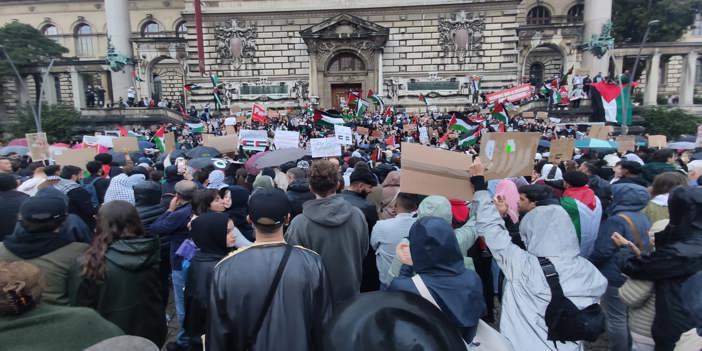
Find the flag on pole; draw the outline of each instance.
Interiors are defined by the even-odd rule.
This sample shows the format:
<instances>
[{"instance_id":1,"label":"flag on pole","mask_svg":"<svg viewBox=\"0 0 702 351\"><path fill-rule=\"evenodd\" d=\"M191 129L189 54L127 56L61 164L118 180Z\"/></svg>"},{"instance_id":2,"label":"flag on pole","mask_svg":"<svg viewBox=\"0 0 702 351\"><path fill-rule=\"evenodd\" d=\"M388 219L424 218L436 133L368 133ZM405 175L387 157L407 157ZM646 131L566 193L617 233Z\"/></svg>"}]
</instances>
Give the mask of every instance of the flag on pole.
<instances>
[{"instance_id":1,"label":"flag on pole","mask_svg":"<svg viewBox=\"0 0 702 351\"><path fill-rule=\"evenodd\" d=\"M119 133L120 137L123 137L128 136L128 130L122 126L118 126Z\"/></svg>"},{"instance_id":2,"label":"flag on pole","mask_svg":"<svg viewBox=\"0 0 702 351\"><path fill-rule=\"evenodd\" d=\"M481 135L481 130L482 128L479 124L473 131L466 133L461 134L458 141L458 145L464 148L472 146L476 144L479 139Z\"/></svg>"},{"instance_id":3,"label":"flag on pole","mask_svg":"<svg viewBox=\"0 0 702 351\"><path fill-rule=\"evenodd\" d=\"M186 123L186 125L190 128L193 133L203 133L204 131L204 125L201 123Z\"/></svg>"},{"instance_id":4,"label":"flag on pole","mask_svg":"<svg viewBox=\"0 0 702 351\"><path fill-rule=\"evenodd\" d=\"M424 103L427 108L429 107L430 103L428 97L427 97L422 94L419 95L419 100Z\"/></svg>"},{"instance_id":5,"label":"flag on pole","mask_svg":"<svg viewBox=\"0 0 702 351\"><path fill-rule=\"evenodd\" d=\"M593 107L593 116L595 120L623 124L630 125L632 121L632 109L631 86L627 84L622 85L599 82L591 85L594 88L592 101ZM635 87L637 83L632 84Z\"/></svg>"},{"instance_id":6,"label":"flag on pole","mask_svg":"<svg viewBox=\"0 0 702 351\"><path fill-rule=\"evenodd\" d=\"M355 117L359 119L363 117L369 105L368 101L364 99L358 99L356 105L356 110Z\"/></svg>"},{"instance_id":7,"label":"flag on pole","mask_svg":"<svg viewBox=\"0 0 702 351\"><path fill-rule=\"evenodd\" d=\"M218 89L219 82L219 78L217 74L211 74L210 77L211 81L213 85L213 90L212 92L215 104L215 107L218 111L220 108L222 103L220 98L219 87Z\"/></svg>"},{"instance_id":8,"label":"flag on pole","mask_svg":"<svg viewBox=\"0 0 702 351\"><path fill-rule=\"evenodd\" d=\"M268 124L269 123L269 119L267 115L266 116L266 111L264 107L260 104L254 103L252 106L252 121L264 124Z\"/></svg>"},{"instance_id":9,"label":"flag on pole","mask_svg":"<svg viewBox=\"0 0 702 351\"><path fill-rule=\"evenodd\" d=\"M184 84L184 89L187 91L192 91L194 89L198 89L201 87L197 84L194 83Z\"/></svg>"},{"instance_id":10,"label":"flag on pole","mask_svg":"<svg viewBox=\"0 0 702 351\"><path fill-rule=\"evenodd\" d=\"M384 102L380 96L375 94L371 89L370 91L369 89L367 98L374 102L374 104L378 106L378 107L377 111L381 111L383 112L385 111L385 107Z\"/></svg>"},{"instance_id":11,"label":"flag on pole","mask_svg":"<svg viewBox=\"0 0 702 351\"><path fill-rule=\"evenodd\" d=\"M503 103L499 102L497 103L496 103L494 108L492 112L491 113L493 118L505 124L509 122L509 116L507 112Z\"/></svg>"},{"instance_id":12,"label":"flag on pole","mask_svg":"<svg viewBox=\"0 0 702 351\"><path fill-rule=\"evenodd\" d=\"M449 123L449 129L451 129L456 131L460 133L467 133L474 132L478 127L478 125L473 125L469 124L461 119L458 119L454 113Z\"/></svg>"},{"instance_id":13,"label":"flag on pole","mask_svg":"<svg viewBox=\"0 0 702 351\"><path fill-rule=\"evenodd\" d=\"M351 106L356 104L356 101L360 99L360 95L359 93L354 91L350 91L348 94L348 99L347 106L351 107Z\"/></svg>"},{"instance_id":14,"label":"flag on pole","mask_svg":"<svg viewBox=\"0 0 702 351\"><path fill-rule=\"evenodd\" d=\"M162 153L166 152L165 151L165 146L164 141L163 139L165 134L165 130L164 126L161 126L154 134L153 138L152 139L153 142L160 151Z\"/></svg>"}]
</instances>

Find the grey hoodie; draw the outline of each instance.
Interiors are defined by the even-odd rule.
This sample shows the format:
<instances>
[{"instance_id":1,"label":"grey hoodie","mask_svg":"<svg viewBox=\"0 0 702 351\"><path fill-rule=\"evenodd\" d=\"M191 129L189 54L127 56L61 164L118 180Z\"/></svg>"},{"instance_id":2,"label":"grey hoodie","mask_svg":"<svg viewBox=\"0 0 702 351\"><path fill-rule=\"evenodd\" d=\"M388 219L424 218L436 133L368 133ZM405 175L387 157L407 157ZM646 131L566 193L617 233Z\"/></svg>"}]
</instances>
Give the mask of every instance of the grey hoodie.
<instances>
[{"instance_id":1,"label":"grey hoodie","mask_svg":"<svg viewBox=\"0 0 702 351\"><path fill-rule=\"evenodd\" d=\"M334 305L338 304L354 297L360 292L363 260L368 251L369 243L368 227L364 216L362 212L337 195L329 197L307 201L303 206L302 214L295 217L288 228L284 238L289 244L298 245L317 252L321 257L329 277Z\"/></svg>"}]
</instances>

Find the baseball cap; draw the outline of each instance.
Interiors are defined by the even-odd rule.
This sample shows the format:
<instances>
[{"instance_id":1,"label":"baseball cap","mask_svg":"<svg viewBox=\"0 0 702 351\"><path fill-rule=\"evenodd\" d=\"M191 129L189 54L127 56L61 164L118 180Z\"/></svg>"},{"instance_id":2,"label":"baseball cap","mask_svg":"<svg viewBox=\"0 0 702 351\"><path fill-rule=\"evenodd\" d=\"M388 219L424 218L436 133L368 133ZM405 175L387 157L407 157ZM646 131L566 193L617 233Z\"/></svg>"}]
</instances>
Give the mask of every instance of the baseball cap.
<instances>
[{"instance_id":1,"label":"baseball cap","mask_svg":"<svg viewBox=\"0 0 702 351\"><path fill-rule=\"evenodd\" d=\"M290 204L286 195L281 189L275 188L261 188L253 193L249 199L248 204L249 217L254 224L258 225L271 227L283 224L287 215L291 212Z\"/></svg>"},{"instance_id":2,"label":"baseball cap","mask_svg":"<svg viewBox=\"0 0 702 351\"><path fill-rule=\"evenodd\" d=\"M49 196L47 197L30 197L21 205L19 213L24 220L30 222L42 222L59 219L67 215L67 205L64 200L58 197Z\"/></svg>"}]
</instances>

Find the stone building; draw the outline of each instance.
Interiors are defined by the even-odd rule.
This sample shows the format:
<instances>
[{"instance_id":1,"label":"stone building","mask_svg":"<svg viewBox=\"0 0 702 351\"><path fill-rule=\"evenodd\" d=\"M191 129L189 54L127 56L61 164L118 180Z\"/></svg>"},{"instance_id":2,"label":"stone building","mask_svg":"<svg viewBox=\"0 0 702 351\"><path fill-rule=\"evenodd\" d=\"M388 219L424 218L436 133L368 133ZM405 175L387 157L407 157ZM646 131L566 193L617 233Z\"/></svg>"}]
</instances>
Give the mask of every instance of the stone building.
<instances>
[{"instance_id":1,"label":"stone building","mask_svg":"<svg viewBox=\"0 0 702 351\"><path fill-rule=\"evenodd\" d=\"M382 96L387 103L413 110L425 110L419 95L427 96L436 110L445 111L464 107L469 101L472 79L480 78L480 91L487 93L516 85L534 76L538 81L558 76L571 67L580 73L617 72L633 65L634 49L625 46L599 60L578 50L584 39L600 31L611 13L611 0L403 0L373 1L317 0L305 1L277 0L201 1L202 41L197 40L195 1L189 0L71 0L0 0L0 24L15 20L34 26L69 49L65 58L55 64L47 78L44 98L51 103L71 103L84 109L86 87L100 85L107 90L107 103L126 97L126 87L135 86L140 96L179 101L187 106L213 104L211 75L218 75L224 106L237 105L247 109L254 101L275 109L298 108L309 102L325 107L340 107L351 90L366 95L369 89ZM654 104L658 95L679 95L681 102L692 103L695 83L702 81L696 54L702 46L702 30L693 29L680 42L648 44L640 68L642 83L648 83L652 71L659 79L646 87L646 103ZM25 92L10 76L3 79L0 109L11 110L17 103L36 99L37 85L47 68L37 67L22 73L27 77L28 88ZM108 32L116 52L136 62L114 72L105 61L108 45ZM185 84L196 84L197 88L187 91Z\"/></svg>"}]
</instances>

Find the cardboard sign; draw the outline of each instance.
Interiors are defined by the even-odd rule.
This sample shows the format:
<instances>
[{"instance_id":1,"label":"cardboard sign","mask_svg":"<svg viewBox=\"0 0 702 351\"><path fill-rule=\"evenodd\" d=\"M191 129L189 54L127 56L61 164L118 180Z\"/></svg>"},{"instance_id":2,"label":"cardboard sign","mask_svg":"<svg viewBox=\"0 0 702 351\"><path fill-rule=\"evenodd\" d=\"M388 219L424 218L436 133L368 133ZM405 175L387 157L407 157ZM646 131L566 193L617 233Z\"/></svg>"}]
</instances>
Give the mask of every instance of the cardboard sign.
<instances>
[{"instance_id":1,"label":"cardboard sign","mask_svg":"<svg viewBox=\"0 0 702 351\"><path fill-rule=\"evenodd\" d=\"M165 153L169 153L174 151L176 147L175 135L172 133L165 133L164 136L164 143Z\"/></svg>"},{"instance_id":2,"label":"cardboard sign","mask_svg":"<svg viewBox=\"0 0 702 351\"><path fill-rule=\"evenodd\" d=\"M636 141L635 136L631 135L621 135L616 138L616 140L618 147L618 152L625 154L628 152L634 152L636 148Z\"/></svg>"},{"instance_id":3,"label":"cardboard sign","mask_svg":"<svg viewBox=\"0 0 702 351\"><path fill-rule=\"evenodd\" d=\"M50 159L49 144L45 133L26 133L25 136L29 150L30 157L32 158L32 161L41 161Z\"/></svg>"},{"instance_id":4,"label":"cardboard sign","mask_svg":"<svg viewBox=\"0 0 702 351\"><path fill-rule=\"evenodd\" d=\"M226 127L225 125L225 134L228 135L236 135L236 129L235 127L231 125L227 125Z\"/></svg>"},{"instance_id":5,"label":"cardboard sign","mask_svg":"<svg viewBox=\"0 0 702 351\"><path fill-rule=\"evenodd\" d=\"M341 145L338 139L334 138L311 138L310 141L310 148L311 154L313 158L334 157L341 156Z\"/></svg>"},{"instance_id":6,"label":"cardboard sign","mask_svg":"<svg viewBox=\"0 0 702 351\"><path fill-rule=\"evenodd\" d=\"M416 144L402 143L401 148L401 156L402 162L400 191L403 192L424 195L441 195L451 199L472 200L473 190L470 181L469 169L472 164L471 157L462 153L457 153Z\"/></svg>"},{"instance_id":7,"label":"cardboard sign","mask_svg":"<svg viewBox=\"0 0 702 351\"><path fill-rule=\"evenodd\" d=\"M92 147L86 147L83 149L54 149L51 153L51 158L58 164L62 166L70 165L85 169L87 163L94 160L94 158L97 153L96 148Z\"/></svg>"},{"instance_id":8,"label":"cardboard sign","mask_svg":"<svg viewBox=\"0 0 702 351\"><path fill-rule=\"evenodd\" d=\"M534 95L534 88L530 83L526 83L518 86L490 94L486 95L486 99L488 103L501 102L505 101L514 102L529 98Z\"/></svg>"},{"instance_id":9,"label":"cardboard sign","mask_svg":"<svg viewBox=\"0 0 702 351\"><path fill-rule=\"evenodd\" d=\"M374 130L371 134L371 137L378 138L376 139L381 139L385 137L384 133L382 131L378 130Z\"/></svg>"},{"instance_id":10,"label":"cardboard sign","mask_svg":"<svg viewBox=\"0 0 702 351\"><path fill-rule=\"evenodd\" d=\"M561 160L561 161L572 160L575 144L575 139L569 138L562 139L558 139L551 142L549 159L554 160L557 158Z\"/></svg>"},{"instance_id":11,"label":"cardboard sign","mask_svg":"<svg viewBox=\"0 0 702 351\"><path fill-rule=\"evenodd\" d=\"M612 131L612 127L611 126L599 125L592 125L588 133L588 137L591 138L599 139L603 140L607 140L609 139L609 135Z\"/></svg>"},{"instance_id":12,"label":"cardboard sign","mask_svg":"<svg viewBox=\"0 0 702 351\"><path fill-rule=\"evenodd\" d=\"M502 179L517 176L528 176L532 174L533 166L533 159L542 133L507 132L505 133L488 133L483 136L481 142L480 157L482 162L486 168L485 175L486 179Z\"/></svg>"},{"instance_id":13,"label":"cardboard sign","mask_svg":"<svg viewBox=\"0 0 702 351\"><path fill-rule=\"evenodd\" d=\"M413 133L417 131L417 125L415 124L407 124L403 125L403 130L404 132Z\"/></svg>"},{"instance_id":14,"label":"cardboard sign","mask_svg":"<svg viewBox=\"0 0 702 351\"><path fill-rule=\"evenodd\" d=\"M542 120L547 120L548 118L548 112L546 111L540 111L536 112L536 118Z\"/></svg>"},{"instance_id":15,"label":"cardboard sign","mask_svg":"<svg viewBox=\"0 0 702 351\"><path fill-rule=\"evenodd\" d=\"M215 148L222 153L228 153L232 152L236 153L238 150L238 146L239 144L237 135L233 135L217 136L204 134L203 137L203 145Z\"/></svg>"},{"instance_id":16,"label":"cardboard sign","mask_svg":"<svg viewBox=\"0 0 702 351\"><path fill-rule=\"evenodd\" d=\"M362 135L369 135L370 133L369 129L364 127L357 127L356 132Z\"/></svg>"},{"instance_id":17,"label":"cardboard sign","mask_svg":"<svg viewBox=\"0 0 702 351\"><path fill-rule=\"evenodd\" d=\"M419 140L421 144L429 144L429 136L427 127L420 127L419 130Z\"/></svg>"},{"instance_id":18,"label":"cardboard sign","mask_svg":"<svg viewBox=\"0 0 702 351\"><path fill-rule=\"evenodd\" d=\"M236 117L236 121L239 123L243 123L242 124L248 121L248 117L245 115L241 115Z\"/></svg>"},{"instance_id":19,"label":"cardboard sign","mask_svg":"<svg viewBox=\"0 0 702 351\"><path fill-rule=\"evenodd\" d=\"M113 150L117 152L122 152L126 153L134 151L139 151L138 140L136 137L121 137L117 138L114 138L112 142L113 142Z\"/></svg>"},{"instance_id":20,"label":"cardboard sign","mask_svg":"<svg viewBox=\"0 0 702 351\"><path fill-rule=\"evenodd\" d=\"M226 119L225 117L224 125L227 126L233 126L237 124L237 118L235 117L227 117Z\"/></svg>"},{"instance_id":21,"label":"cardboard sign","mask_svg":"<svg viewBox=\"0 0 702 351\"><path fill-rule=\"evenodd\" d=\"M522 117L526 119L534 119L535 117L535 115L533 111L527 111L522 113Z\"/></svg>"},{"instance_id":22,"label":"cardboard sign","mask_svg":"<svg viewBox=\"0 0 702 351\"><path fill-rule=\"evenodd\" d=\"M702 147L702 125L699 125L697 131L696 146L698 147Z\"/></svg>"},{"instance_id":23,"label":"cardboard sign","mask_svg":"<svg viewBox=\"0 0 702 351\"><path fill-rule=\"evenodd\" d=\"M665 135L649 135L648 138L648 144L649 148L666 148L667 146L667 139Z\"/></svg>"},{"instance_id":24,"label":"cardboard sign","mask_svg":"<svg viewBox=\"0 0 702 351\"><path fill-rule=\"evenodd\" d=\"M296 131L292 131L276 130L274 137L274 143L277 149L294 148L299 148L299 143L300 133Z\"/></svg>"},{"instance_id":25,"label":"cardboard sign","mask_svg":"<svg viewBox=\"0 0 702 351\"><path fill-rule=\"evenodd\" d=\"M264 151L268 145L268 138L266 130L254 130L242 129L239 133L239 142L243 147L243 149L247 150Z\"/></svg>"},{"instance_id":26,"label":"cardboard sign","mask_svg":"<svg viewBox=\"0 0 702 351\"><path fill-rule=\"evenodd\" d=\"M343 126L341 125L334 125L335 135L335 136L339 141L341 145L352 145L353 143L352 135L353 135L352 131L350 127Z\"/></svg>"},{"instance_id":27,"label":"cardboard sign","mask_svg":"<svg viewBox=\"0 0 702 351\"><path fill-rule=\"evenodd\" d=\"M230 107L230 113L233 115L242 111L241 107L238 105L234 105Z\"/></svg>"}]
</instances>

